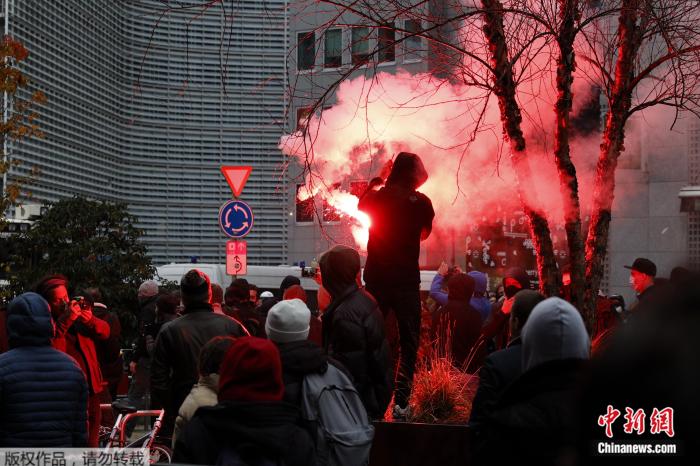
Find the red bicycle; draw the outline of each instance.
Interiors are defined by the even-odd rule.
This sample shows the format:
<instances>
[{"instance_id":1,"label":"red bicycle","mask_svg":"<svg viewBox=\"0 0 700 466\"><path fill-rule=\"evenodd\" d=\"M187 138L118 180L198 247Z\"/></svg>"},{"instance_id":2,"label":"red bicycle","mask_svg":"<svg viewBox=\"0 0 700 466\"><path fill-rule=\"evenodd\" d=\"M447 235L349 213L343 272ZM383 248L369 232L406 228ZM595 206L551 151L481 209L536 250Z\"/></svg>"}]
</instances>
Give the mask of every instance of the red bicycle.
<instances>
[{"instance_id":1,"label":"red bicycle","mask_svg":"<svg viewBox=\"0 0 700 466\"><path fill-rule=\"evenodd\" d=\"M158 439L158 434L162 424L164 414L164 410L140 410L119 400L109 404L102 404L101 409L110 409L117 415L113 427L100 426L100 445L106 448L147 448L150 455L150 463L170 463L172 459L172 451L169 445L165 444L163 440ZM137 418L156 418L150 430L133 441L128 440L126 434L126 426L128 422Z\"/></svg>"}]
</instances>

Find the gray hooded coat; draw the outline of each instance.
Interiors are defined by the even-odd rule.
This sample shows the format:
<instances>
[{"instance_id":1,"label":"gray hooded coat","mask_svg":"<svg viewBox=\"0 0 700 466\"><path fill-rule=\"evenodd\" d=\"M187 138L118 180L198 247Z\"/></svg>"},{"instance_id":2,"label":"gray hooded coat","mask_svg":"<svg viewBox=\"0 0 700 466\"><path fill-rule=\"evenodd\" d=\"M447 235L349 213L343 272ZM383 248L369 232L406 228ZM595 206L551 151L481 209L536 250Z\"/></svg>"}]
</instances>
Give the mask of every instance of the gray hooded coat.
<instances>
[{"instance_id":1,"label":"gray hooded coat","mask_svg":"<svg viewBox=\"0 0 700 466\"><path fill-rule=\"evenodd\" d=\"M486 420L483 433L475 443L476 464L558 464L575 441L576 409L580 395L577 390L583 385L583 377L587 369L590 341L581 317L573 306L560 298L549 298L535 306L522 331L522 360L524 372L503 394L493 414ZM508 448L503 448L503 440L508 438Z\"/></svg>"}]
</instances>

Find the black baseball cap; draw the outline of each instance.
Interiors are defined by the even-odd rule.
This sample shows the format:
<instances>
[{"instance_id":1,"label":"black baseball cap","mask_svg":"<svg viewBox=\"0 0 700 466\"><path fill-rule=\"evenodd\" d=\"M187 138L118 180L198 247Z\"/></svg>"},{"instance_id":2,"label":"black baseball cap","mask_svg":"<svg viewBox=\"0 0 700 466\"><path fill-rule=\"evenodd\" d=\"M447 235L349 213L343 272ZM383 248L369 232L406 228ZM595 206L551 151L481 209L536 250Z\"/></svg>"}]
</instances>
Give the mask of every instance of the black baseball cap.
<instances>
[{"instance_id":1,"label":"black baseball cap","mask_svg":"<svg viewBox=\"0 0 700 466\"><path fill-rule=\"evenodd\" d=\"M639 257L635 259L631 267L626 265L624 267L628 269L635 270L650 276L655 277L657 272L656 266L651 260L644 258Z\"/></svg>"}]
</instances>

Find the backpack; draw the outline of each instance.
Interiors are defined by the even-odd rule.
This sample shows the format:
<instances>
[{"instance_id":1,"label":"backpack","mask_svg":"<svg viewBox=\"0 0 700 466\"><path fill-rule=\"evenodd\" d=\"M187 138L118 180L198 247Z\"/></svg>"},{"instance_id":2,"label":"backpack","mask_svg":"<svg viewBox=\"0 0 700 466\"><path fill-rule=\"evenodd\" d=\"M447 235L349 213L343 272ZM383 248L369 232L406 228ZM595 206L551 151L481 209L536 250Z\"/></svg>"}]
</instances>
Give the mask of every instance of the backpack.
<instances>
[{"instance_id":1,"label":"backpack","mask_svg":"<svg viewBox=\"0 0 700 466\"><path fill-rule=\"evenodd\" d=\"M375 429L369 420L366 410L356 389L348 377L330 363L325 374L310 374L304 378L302 386L301 415L304 420L315 422L317 426L316 439L317 459L319 466L366 466L369 462L369 456Z\"/></svg>"}]
</instances>

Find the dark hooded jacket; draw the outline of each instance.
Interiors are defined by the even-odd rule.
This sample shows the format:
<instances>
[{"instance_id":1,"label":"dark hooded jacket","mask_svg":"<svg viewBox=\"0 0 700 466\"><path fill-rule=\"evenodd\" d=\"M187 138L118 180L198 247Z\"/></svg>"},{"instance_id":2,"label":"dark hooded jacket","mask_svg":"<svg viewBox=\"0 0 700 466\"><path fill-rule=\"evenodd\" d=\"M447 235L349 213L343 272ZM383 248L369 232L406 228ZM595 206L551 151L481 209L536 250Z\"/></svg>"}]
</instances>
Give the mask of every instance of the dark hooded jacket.
<instances>
[{"instance_id":1,"label":"dark hooded jacket","mask_svg":"<svg viewBox=\"0 0 700 466\"><path fill-rule=\"evenodd\" d=\"M315 464L315 449L312 441L307 432L296 424L300 412L292 405L282 402L244 402L224 401L213 407L203 407L198 410L177 439L173 459L174 463L215 465L227 448L233 449L246 464L254 464L262 458L267 459L275 464L283 464L287 466L306 466Z\"/></svg>"},{"instance_id":2,"label":"dark hooded jacket","mask_svg":"<svg viewBox=\"0 0 700 466\"><path fill-rule=\"evenodd\" d=\"M0 354L6 352L9 348L6 326L6 317L7 313L5 308L0 308Z\"/></svg>"},{"instance_id":3,"label":"dark hooded jacket","mask_svg":"<svg viewBox=\"0 0 700 466\"><path fill-rule=\"evenodd\" d=\"M26 293L11 301L7 314L7 323L10 351L0 355L0 447L28 448L33 447L57 448L84 447L87 442L87 403L88 391L85 376L75 360L66 354L53 348L51 343L55 330L47 302L37 293Z\"/></svg>"},{"instance_id":4,"label":"dark hooded jacket","mask_svg":"<svg viewBox=\"0 0 700 466\"><path fill-rule=\"evenodd\" d=\"M415 288L420 284L419 259L421 238L430 233L434 216L432 204L429 198L416 190L426 181L428 176L419 157L414 154L400 153L396 158L385 186L377 191L370 189L361 197L357 208L367 213L371 220L367 250L368 254L363 278L369 287L378 288L385 286L397 287L404 286Z\"/></svg>"},{"instance_id":5,"label":"dark hooded jacket","mask_svg":"<svg viewBox=\"0 0 700 466\"><path fill-rule=\"evenodd\" d=\"M328 355L342 364L350 373L369 415L376 418L382 416L387 407L392 395L392 378L390 368L390 356L388 343L385 337L383 317L374 298L364 290L359 288L355 280L360 269L360 260L357 251L343 246L336 246L324 254L320 260L323 284L332 297L332 301L322 316L323 326L323 345Z\"/></svg>"},{"instance_id":6,"label":"dark hooded jacket","mask_svg":"<svg viewBox=\"0 0 700 466\"><path fill-rule=\"evenodd\" d=\"M470 373L474 372L481 364L484 358L480 354L475 356L468 367L465 366L472 348L477 341L481 331L481 314L469 304L474 288L474 279L463 273L452 275L448 282L448 299L447 304L439 309L433 314L432 333L436 342L438 351L442 351L449 340L453 364L457 367L466 369Z\"/></svg>"},{"instance_id":7,"label":"dark hooded jacket","mask_svg":"<svg viewBox=\"0 0 700 466\"><path fill-rule=\"evenodd\" d=\"M505 300L501 300L492 307L490 316L482 328L482 337L486 340L492 339L496 349L502 349L506 347L509 340L509 330L508 325L509 315L501 310ZM507 269L503 282L505 294L505 298L510 299L521 289L530 289L530 281L526 271L518 267ZM510 278L514 279L520 284L520 288L506 287L506 281Z\"/></svg>"}]
</instances>

